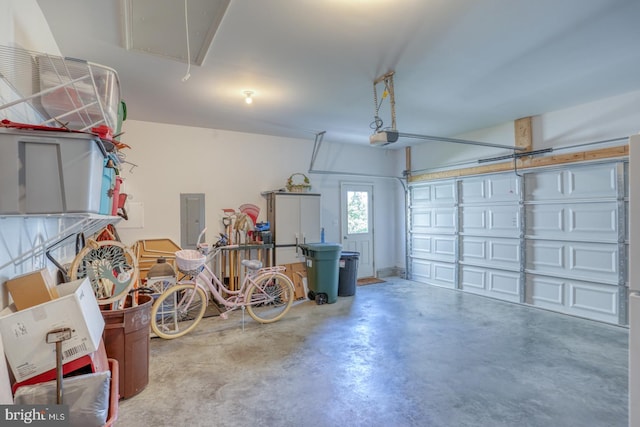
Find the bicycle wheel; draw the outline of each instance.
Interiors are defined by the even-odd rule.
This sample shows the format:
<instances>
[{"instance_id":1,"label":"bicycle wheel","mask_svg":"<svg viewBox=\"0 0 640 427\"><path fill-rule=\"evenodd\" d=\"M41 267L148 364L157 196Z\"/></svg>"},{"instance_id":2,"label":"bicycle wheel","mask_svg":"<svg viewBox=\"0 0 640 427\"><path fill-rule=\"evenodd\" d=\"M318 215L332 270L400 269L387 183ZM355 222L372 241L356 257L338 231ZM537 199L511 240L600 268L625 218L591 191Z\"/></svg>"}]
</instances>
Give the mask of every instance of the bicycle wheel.
<instances>
[{"instance_id":1,"label":"bicycle wheel","mask_svg":"<svg viewBox=\"0 0 640 427\"><path fill-rule=\"evenodd\" d=\"M169 288L160 295L154 303L151 311L151 327L154 333L158 336L165 339L171 339L183 336L195 328L204 315L207 304L207 298L205 292L192 281L186 281Z\"/></svg>"},{"instance_id":2,"label":"bicycle wheel","mask_svg":"<svg viewBox=\"0 0 640 427\"><path fill-rule=\"evenodd\" d=\"M99 241L89 239L84 247L73 260L69 268L69 274L71 281L88 277L99 305L110 304L116 302L124 302L127 295L138 279L138 260L131 250L120 242L107 240Z\"/></svg>"},{"instance_id":3,"label":"bicycle wheel","mask_svg":"<svg viewBox=\"0 0 640 427\"><path fill-rule=\"evenodd\" d=\"M285 275L281 273L264 273L255 278L247 294L247 300L249 304L247 308L249 314L252 318L261 323L269 323L277 321L285 315L291 306L294 300L294 286L290 279Z\"/></svg>"}]
</instances>

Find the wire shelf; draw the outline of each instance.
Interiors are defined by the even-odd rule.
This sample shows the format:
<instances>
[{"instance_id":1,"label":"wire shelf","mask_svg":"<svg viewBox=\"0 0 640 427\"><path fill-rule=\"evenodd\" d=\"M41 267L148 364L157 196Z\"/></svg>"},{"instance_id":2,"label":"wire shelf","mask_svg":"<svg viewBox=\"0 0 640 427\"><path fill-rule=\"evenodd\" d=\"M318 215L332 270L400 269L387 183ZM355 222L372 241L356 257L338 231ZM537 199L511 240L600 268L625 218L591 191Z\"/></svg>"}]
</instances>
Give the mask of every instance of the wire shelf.
<instances>
[{"instance_id":1,"label":"wire shelf","mask_svg":"<svg viewBox=\"0 0 640 427\"><path fill-rule=\"evenodd\" d=\"M112 131L117 129L120 98L119 80L116 71L110 68L79 59L67 58L6 46L0 46L0 118L55 127L62 127L73 130L87 131L102 125L108 126Z\"/></svg>"}]
</instances>

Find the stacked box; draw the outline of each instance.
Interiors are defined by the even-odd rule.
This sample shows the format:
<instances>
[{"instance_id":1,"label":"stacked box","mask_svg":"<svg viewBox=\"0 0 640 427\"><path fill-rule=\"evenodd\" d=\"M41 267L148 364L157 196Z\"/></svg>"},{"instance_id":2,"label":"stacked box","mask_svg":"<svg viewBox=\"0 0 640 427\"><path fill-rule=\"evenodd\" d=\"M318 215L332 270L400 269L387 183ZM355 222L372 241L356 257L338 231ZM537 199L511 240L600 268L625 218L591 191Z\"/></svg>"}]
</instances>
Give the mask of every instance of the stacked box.
<instances>
[{"instance_id":1,"label":"stacked box","mask_svg":"<svg viewBox=\"0 0 640 427\"><path fill-rule=\"evenodd\" d=\"M286 269L284 274L291 279L294 285L295 293L294 295L296 300L301 299L307 298L307 283L306 285L307 278L306 267L304 263L300 262L301 263L297 263L285 264L284 266Z\"/></svg>"}]
</instances>

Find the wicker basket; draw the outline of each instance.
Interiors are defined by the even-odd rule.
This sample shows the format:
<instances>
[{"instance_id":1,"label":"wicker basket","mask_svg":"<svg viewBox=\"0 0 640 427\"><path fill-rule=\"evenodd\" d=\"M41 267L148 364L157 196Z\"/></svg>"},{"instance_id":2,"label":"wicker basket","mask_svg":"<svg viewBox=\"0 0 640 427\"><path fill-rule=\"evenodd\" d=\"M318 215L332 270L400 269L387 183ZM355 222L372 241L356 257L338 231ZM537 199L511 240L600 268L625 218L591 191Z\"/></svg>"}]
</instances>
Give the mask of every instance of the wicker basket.
<instances>
[{"instance_id":1,"label":"wicker basket","mask_svg":"<svg viewBox=\"0 0 640 427\"><path fill-rule=\"evenodd\" d=\"M176 265L179 271L185 274L189 274L194 275L200 272L206 261L206 256L196 250L187 249L175 252L175 259Z\"/></svg>"},{"instance_id":2,"label":"wicker basket","mask_svg":"<svg viewBox=\"0 0 640 427\"><path fill-rule=\"evenodd\" d=\"M288 178L286 187L289 192L295 192L299 193L306 192L310 191L311 187L309 178L305 175L301 173L294 173Z\"/></svg>"}]
</instances>

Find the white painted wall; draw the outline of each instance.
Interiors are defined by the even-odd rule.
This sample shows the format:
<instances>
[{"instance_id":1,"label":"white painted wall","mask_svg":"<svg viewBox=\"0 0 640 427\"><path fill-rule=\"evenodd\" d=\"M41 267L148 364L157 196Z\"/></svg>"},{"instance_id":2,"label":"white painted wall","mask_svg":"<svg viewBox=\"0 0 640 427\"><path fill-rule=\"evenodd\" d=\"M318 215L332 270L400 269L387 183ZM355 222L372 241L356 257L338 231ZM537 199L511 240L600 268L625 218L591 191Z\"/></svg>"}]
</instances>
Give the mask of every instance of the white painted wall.
<instances>
[{"instance_id":1,"label":"white painted wall","mask_svg":"<svg viewBox=\"0 0 640 427\"><path fill-rule=\"evenodd\" d=\"M51 33L49 26L44 17L36 0L0 0L0 44L2 45L21 48L56 55L60 55L60 51Z\"/></svg>"},{"instance_id":2,"label":"white painted wall","mask_svg":"<svg viewBox=\"0 0 640 427\"><path fill-rule=\"evenodd\" d=\"M128 221L121 221L117 228L121 238L127 245L141 239L169 238L180 245L180 193L205 193L207 240L212 241L222 230L223 208L236 208L245 203L252 203L262 208L258 220L266 220L266 201L261 192L284 188L288 177L297 171L310 177L313 192L322 193L322 224L327 242L340 242L340 182L346 180L352 182L365 182L374 184L374 228L376 249L375 260L377 269L404 267L404 259L398 264L397 249L404 239L399 227L402 218L396 206L397 193L403 191L399 180L379 177L393 175L396 157L405 152L352 145L340 145L323 142L317 156L313 169L324 173L308 173L314 144L313 136L305 140L137 121L124 121L121 140L133 148L123 150L127 157L121 173L124 180L123 192L131 195L127 202Z\"/></svg>"},{"instance_id":3,"label":"white painted wall","mask_svg":"<svg viewBox=\"0 0 640 427\"><path fill-rule=\"evenodd\" d=\"M591 142L623 137L640 132L640 91L637 91L551 112L547 112L534 117L532 121L533 133L533 150L564 147ZM415 175L424 171L461 167L478 166L477 159L488 158L505 154L510 154L510 150L499 149L440 142L426 142L412 147L412 169ZM495 127L476 131L457 136L458 138L510 146L514 144L514 124L510 122ZM597 145L589 148L603 148Z\"/></svg>"}]
</instances>

